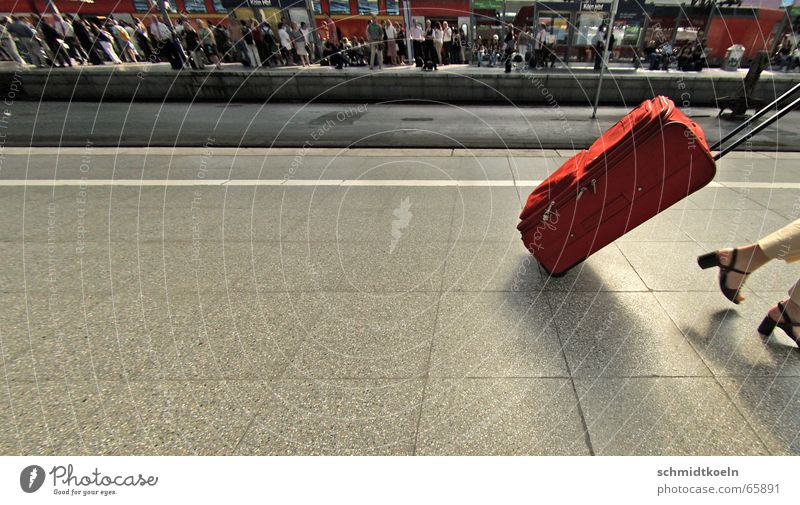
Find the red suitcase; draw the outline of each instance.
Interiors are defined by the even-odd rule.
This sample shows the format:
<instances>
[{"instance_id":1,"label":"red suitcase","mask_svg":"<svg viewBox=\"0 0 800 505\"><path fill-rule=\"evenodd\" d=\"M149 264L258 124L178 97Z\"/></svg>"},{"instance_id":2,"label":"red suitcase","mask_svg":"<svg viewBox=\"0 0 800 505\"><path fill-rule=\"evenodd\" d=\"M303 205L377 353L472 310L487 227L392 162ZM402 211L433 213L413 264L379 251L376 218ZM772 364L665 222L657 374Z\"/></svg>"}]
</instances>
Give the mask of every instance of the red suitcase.
<instances>
[{"instance_id":1,"label":"red suitcase","mask_svg":"<svg viewBox=\"0 0 800 505\"><path fill-rule=\"evenodd\" d=\"M607 131L587 150L580 151L537 187L529 196L518 225L524 244L546 270L553 275L561 275L600 249L667 208L706 185L714 178L716 168L702 129L677 109L670 99L659 96L640 105Z\"/></svg>"}]
</instances>

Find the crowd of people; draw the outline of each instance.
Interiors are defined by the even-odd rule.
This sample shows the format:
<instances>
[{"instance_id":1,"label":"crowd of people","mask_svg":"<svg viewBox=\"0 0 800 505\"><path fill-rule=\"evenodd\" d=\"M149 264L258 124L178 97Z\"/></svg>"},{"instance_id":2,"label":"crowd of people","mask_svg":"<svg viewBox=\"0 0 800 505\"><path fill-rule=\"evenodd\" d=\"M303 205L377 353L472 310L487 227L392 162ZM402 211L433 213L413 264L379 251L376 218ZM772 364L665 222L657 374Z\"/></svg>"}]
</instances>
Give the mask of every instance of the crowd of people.
<instances>
[{"instance_id":1,"label":"crowd of people","mask_svg":"<svg viewBox=\"0 0 800 505\"><path fill-rule=\"evenodd\" d=\"M518 63L522 64L521 68L528 68L533 69L551 67L555 65L556 57L554 49L555 45L555 37L552 32L552 27L548 29L545 24L540 24L536 29L527 26L517 30L512 26L508 26L503 36L495 34L485 41L480 35L475 42L476 63L479 67L486 63L490 67L496 66L499 61ZM508 63L505 68L510 69Z\"/></svg>"},{"instance_id":2,"label":"crowd of people","mask_svg":"<svg viewBox=\"0 0 800 505\"><path fill-rule=\"evenodd\" d=\"M415 65L425 70L437 70L440 65L473 63L479 66L493 67L503 63L508 73L514 65L520 70L554 67L557 61L555 37L552 26L521 27L506 26L500 33L470 41L463 28L452 27L445 21L426 20L424 26L415 21L407 34L401 23L372 16L362 34L345 36L330 15L326 15L316 34L305 22L297 23L282 17L276 29L268 22L230 18L224 23L210 24L202 19L191 20L185 15L167 24L160 17L152 16L126 21L64 14L47 21L37 16L18 16L0 17L0 58L22 65L42 67L169 61L176 68L203 68L210 64L220 69L223 63L239 63L248 67L309 66L314 62L338 68L364 66L381 69L386 65ZM672 66L683 71L698 71L707 66L702 33L696 39L674 47L669 41L649 41L642 54L634 54L633 66L647 65L650 70L669 70ZM773 70L791 71L800 67L800 33L785 35L771 59ZM594 69L600 69L606 44L611 55L614 45L613 33L609 36L603 24L591 40L589 48L594 56Z\"/></svg>"}]
</instances>

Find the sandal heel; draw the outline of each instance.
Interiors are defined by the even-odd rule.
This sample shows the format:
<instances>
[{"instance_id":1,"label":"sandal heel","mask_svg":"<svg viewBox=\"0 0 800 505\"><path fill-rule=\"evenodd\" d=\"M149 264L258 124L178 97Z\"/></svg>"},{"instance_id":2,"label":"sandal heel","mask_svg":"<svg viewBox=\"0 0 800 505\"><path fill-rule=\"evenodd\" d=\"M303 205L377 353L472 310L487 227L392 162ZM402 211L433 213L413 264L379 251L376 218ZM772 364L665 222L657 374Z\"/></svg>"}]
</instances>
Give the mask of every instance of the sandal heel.
<instances>
[{"instance_id":1,"label":"sandal heel","mask_svg":"<svg viewBox=\"0 0 800 505\"><path fill-rule=\"evenodd\" d=\"M700 256L696 259L698 264L702 269L706 269L720 266L719 258L716 252L712 252Z\"/></svg>"},{"instance_id":2,"label":"sandal heel","mask_svg":"<svg viewBox=\"0 0 800 505\"><path fill-rule=\"evenodd\" d=\"M778 324L778 322L774 321L770 316L766 316L759 326L758 331L761 335L766 336L771 336Z\"/></svg>"}]
</instances>

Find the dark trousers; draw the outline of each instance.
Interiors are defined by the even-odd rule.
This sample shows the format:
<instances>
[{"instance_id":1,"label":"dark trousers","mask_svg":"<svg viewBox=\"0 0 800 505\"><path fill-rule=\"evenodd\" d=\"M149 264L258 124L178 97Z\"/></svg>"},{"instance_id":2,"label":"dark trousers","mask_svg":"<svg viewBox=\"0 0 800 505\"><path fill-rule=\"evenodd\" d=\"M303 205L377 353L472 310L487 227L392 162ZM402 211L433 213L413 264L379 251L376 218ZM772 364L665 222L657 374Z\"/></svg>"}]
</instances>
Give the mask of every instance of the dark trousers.
<instances>
[{"instance_id":1,"label":"dark trousers","mask_svg":"<svg viewBox=\"0 0 800 505\"><path fill-rule=\"evenodd\" d=\"M443 43L443 65L447 65L451 63L451 60L452 42L450 41Z\"/></svg>"},{"instance_id":2,"label":"dark trousers","mask_svg":"<svg viewBox=\"0 0 800 505\"><path fill-rule=\"evenodd\" d=\"M436 69L438 64L438 57L433 40L425 40L424 45L424 54L425 52L424 61L431 61L434 69Z\"/></svg>"},{"instance_id":3,"label":"dark trousers","mask_svg":"<svg viewBox=\"0 0 800 505\"><path fill-rule=\"evenodd\" d=\"M413 55L415 59L424 59L425 57L423 49L423 42L416 40L412 41Z\"/></svg>"}]
</instances>

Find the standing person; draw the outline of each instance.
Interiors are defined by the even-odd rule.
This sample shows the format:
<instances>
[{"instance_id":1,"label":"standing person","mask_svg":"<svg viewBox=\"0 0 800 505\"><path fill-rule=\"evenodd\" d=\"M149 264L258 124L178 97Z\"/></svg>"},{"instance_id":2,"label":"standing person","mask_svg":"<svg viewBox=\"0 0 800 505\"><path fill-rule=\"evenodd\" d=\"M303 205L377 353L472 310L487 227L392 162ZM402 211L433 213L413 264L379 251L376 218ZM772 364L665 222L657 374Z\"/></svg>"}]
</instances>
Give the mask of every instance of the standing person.
<instances>
[{"instance_id":1,"label":"standing person","mask_svg":"<svg viewBox=\"0 0 800 505\"><path fill-rule=\"evenodd\" d=\"M444 33L443 35L442 25L438 22L436 22L433 29L434 43L435 52L437 57L436 64L443 64L443 59L442 55L443 47L443 41Z\"/></svg>"},{"instance_id":2,"label":"standing person","mask_svg":"<svg viewBox=\"0 0 800 505\"><path fill-rule=\"evenodd\" d=\"M433 70L438 70L438 58L436 54L435 37L435 31L431 24L431 20L426 20L426 24L424 34L424 58L425 66L427 66L429 61Z\"/></svg>"},{"instance_id":3,"label":"standing person","mask_svg":"<svg viewBox=\"0 0 800 505\"><path fill-rule=\"evenodd\" d=\"M9 24L11 23L11 19L8 17L0 18L0 41L3 49L16 64L22 66L26 65L26 63L19 53L14 37L8 29Z\"/></svg>"},{"instance_id":4,"label":"standing person","mask_svg":"<svg viewBox=\"0 0 800 505\"><path fill-rule=\"evenodd\" d=\"M453 37L453 33L451 28L446 21L444 21L442 27L443 48L442 51L443 57L442 61L443 65L448 65L451 63L452 41Z\"/></svg>"},{"instance_id":5,"label":"standing person","mask_svg":"<svg viewBox=\"0 0 800 505\"><path fill-rule=\"evenodd\" d=\"M202 69L205 67L204 56L202 52L201 40L196 30L188 19L183 22L183 36L187 53L189 57L189 62L193 69Z\"/></svg>"},{"instance_id":6,"label":"standing person","mask_svg":"<svg viewBox=\"0 0 800 505\"><path fill-rule=\"evenodd\" d=\"M279 53L276 42L274 33L270 24L266 22L261 22L260 28L261 36L266 49L266 56L262 58L262 66L267 66L271 67L276 65L275 58Z\"/></svg>"},{"instance_id":7,"label":"standing person","mask_svg":"<svg viewBox=\"0 0 800 505\"><path fill-rule=\"evenodd\" d=\"M117 42L120 51L121 59L126 62L136 62L139 56L135 49L129 33L125 28L115 21L111 20L109 23L109 28Z\"/></svg>"},{"instance_id":8,"label":"standing person","mask_svg":"<svg viewBox=\"0 0 800 505\"><path fill-rule=\"evenodd\" d=\"M295 51L300 60L301 65L304 67L310 66L310 61L307 49L305 37L302 32L298 27L296 23L293 22L291 26L292 29L290 35L291 36Z\"/></svg>"},{"instance_id":9,"label":"standing person","mask_svg":"<svg viewBox=\"0 0 800 505\"><path fill-rule=\"evenodd\" d=\"M592 40L592 46L595 54L594 65L594 70L600 70L603 63L603 58L605 47L605 25L601 25Z\"/></svg>"},{"instance_id":10,"label":"standing person","mask_svg":"<svg viewBox=\"0 0 800 505\"><path fill-rule=\"evenodd\" d=\"M422 67L424 64L424 50L423 48L425 39L424 32L421 25L415 22L412 28L410 36L412 43L413 56L417 67Z\"/></svg>"},{"instance_id":11,"label":"standing person","mask_svg":"<svg viewBox=\"0 0 800 505\"><path fill-rule=\"evenodd\" d=\"M503 49L504 47L504 53L505 72L510 74L511 70L511 59L513 55L515 48L515 40L514 27L510 23L507 27L506 34L504 38Z\"/></svg>"},{"instance_id":12,"label":"standing person","mask_svg":"<svg viewBox=\"0 0 800 505\"><path fill-rule=\"evenodd\" d=\"M107 60L115 64L121 64L122 62L115 50L113 45L114 39L112 35L101 26L98 24L96 25L91 25L92 32L94 33L96 40L104 54Z\"/></svg>"},{"instance_id":13,"label":"standing person","mask_svg":"<svg viewBox=\"0 0 800 505\"><path fill-rule=\"evenodd\" d=\"M295 65L294 59L292 53L292 40L289 34L285 25L282 22L278 24L278 32L280 41L281 51L285 65Z\"/></svg>"},{"instance_id":14,"label":"standing person","mask_svg":"<svg viewBox=\"0 0 800 505\"><path fill-rule=\"evenodd\" d=\"M19 18L12 16L12 22L7 25L7 30L16 37L25 50L31 63L38 67L43 67L47 65L47 58L37 33L30 24Z\"/></svg>"},{"instance_id":15,"label":"standing person","mask_svg":"<svg viewBox=\"0 0 800 505\"><path fill-rule=\"evenodd\" d=\"M383 55L382 45L384 36L384 30L378 22L375 14L372 14L371 19L367 26L366 33L367 41L369 45L369 66L370 70L374 70L374 64L377 59L378 69L382 69Z\"/></svg>"},{"instance_id":16,"label":"standing person","mask_svg":"<svg viewBox=\"0 0 800 505\"><path fill-rule=\"evenodd\" d=\"M153 48L146 29L141 20L136 19L134 27L134 38L141 54L142 54L147 62L155 62L153 55Z\"/></svg>"},{"instance_id":17,"label":"standing person","mask_svg":"<svg viewBox=\"0 0 800 505\"><path fill-rule=\"evenodd\" d=\"M548 35L544 23L540 23L536 32L534 35L533 48L534 53L533 58L535 58L535 68L545 67L545 59L547 48L547 41Z\"/></svg>"},{"instance_id":18,"label":"standing person","mask_svg":"<svg viewBox=\"0 0 800 505\"><path fill-rule=\"evenodd\" d=\"M400 23L396 23L396 35L397 51L398 57L400 64L405 64L409 61L408 57L408 53L406 41L406 35L405 31L403 27Z\"/></svg>"},{"instance_id":19,"label":"standing person","mask_svg":"<svg viewBox=\"0 0 800 505\"><path fill-rule=\"evenodd\" d=\"M230 33L228 27L221 23L213 26L213 31L221 61L231 61L231 50Z\"/></svg>"},{"instance_id":20,"label":"standing person","mask_svg":"<svg viewBox=\"0 0 800 505\"><path fill-rule=\"evenodd\" d=\"M517 45L517 52L522 58L523 62L528 62L528 47L531 41L529 30L528 26L523 26L518 36Z\"/></svg>"},{"instance_id":21,"label":"standing person","mask_svg":"<svg viewBox=\"0 0 800 505\"><path fill-rule=\"evenodd\" d=\"M104 62L97 47L95 38L92 32L89 28L84 20L76 16L73 19L72 26L76 36L84 50L87 54L90 62L94 65L102 65Z\"/></svg>"},{"instance_id":22,"label":"standing person","mask_svg":"<svg viewBox=\"0 0 800 505\"><path fill-rule=\"evenodd\" d=\"M70 57L82 64L86 64L88 61L88 56L82 47L80 42L77 38L73 27L71 17L67 16L57 17L55 25L55 29L68 47Z\"/></svg>"},{"instance_id":23,"label":"standing person","mask_svg":"<svg viewBox=\"0 0 800 505\"><path fill-rule=\"evenodd\" d=\"M387 41L387 56L389 59L389 63L393 65L399 65L397 42L397 31L394 25L391 21L387 21L384 29Z\"/></svg>"},{"instance_id":24,"label":"standing person","mask_svg":"<svg viewBox=\"0 0 800 505\"><path fill-rule=\"evenodd\" d=\"M221 69L220 57L219 56L219 51L214 33L209 27L206 21L202 19L197 19L197 23L199 27L198 34L200 41L200 43L206 56L210 62L214 65L216 69Z\"/></svg>"},{"instance_id":25,"label":"standing person","mask_svg":"<svg viewBox=\"0 0 800 505\"><path fill-rule=\"evenodd\" d=\"M459 31L454 29L452 32L452 37L450 55L450 63L455 64L460 64L461 62L459 55L461 42L460 37Z\"/></svg>"},{"instance_id":26,"label":"standing person","mask_svg":"<svg viewBox=\"0 0 800 505\"><path fill-rule=\"evenodd\" d=\"M40 18L35 18L36 22L40 29L44 38L45 42L49 48L53 57L54 66L61 67L67 66L72 67L72 61L69 56L69 52L67 47L63 40L57 31L47 23Z\"/></svg>"},{"instance_id":27,"label":"standing person","mask_svg":"<svg viewBox=\"0 0 800 505\"><path fill-rule=\"evenodd\" d=\"M254 20L252 24L252 31L253 37L260 63L260 66L268 66L269 53L266 41L264 37L264 32L262 24Z\"/></svg>"},{"instance_id":28,"label":"standing person","mask_svg":"<svg viewBox=\"0 0 800 505\"><path fill-rule=\"evenodd\" d=\"M316 55L316 49L313 42L311 33L308 27L305 22L301 22L300 27L300 31L302 34L305 41L305 46L307 50L307 54L310 67L310 58Z\"/></svg>"},{"instance_id":29,"label":"standing person","mask_svg":"<svg viewBox=\"0 0 800 505\"><path fill-rule=\"evenodd\" d=\"M242 39L244 46L245 55L251 67L257 67L261 65L261 63L255 41L254 34L255 28L254 30L255 21L253 20L247 21L241 20Z\"/></svg>"},{"instance_id":30,"label":"standing person","mask_svg":"<svg viewBox=\"0 0 800 505\"><path fill-rule=\"evenodd\" d=\"M323 26L326 32L326 40L335 48L339 48L339 38L336 25L329 12L325 18L323 22Z\"/></svg>"},{"instance_id":31,"label":"standing person","mask_svg":"<svg viewBox=\"0 0 800 505\"><path fill-rule=\"evenodd\" d=\"M698 258L698 264L703 268L719 267L719 286L724 296L737 305L745 299L740 292L748 276L772 260L782 260L788 263L800 261L800 219L793 222L752 244L730 249L723 249L708 253ZM772 307L758 329L759 333L765 336L771 335L776 327L783 331L800 347L800 280L789 289L789 298Z\"/></svg>"},{"instance_id":32,"label":"standing person","mask_svg":"<svg viewBox=\"0 0 800 505\"><path fill-rule=\"evenodd\" d=\"M172 33L167 25L163 23L160 19L153 17L148 28L151 40L155 43L154 52L159 56L163 55L170 60L174 58L173 54L174 50L172 43Z\"/></svg>"}]
</instances>

